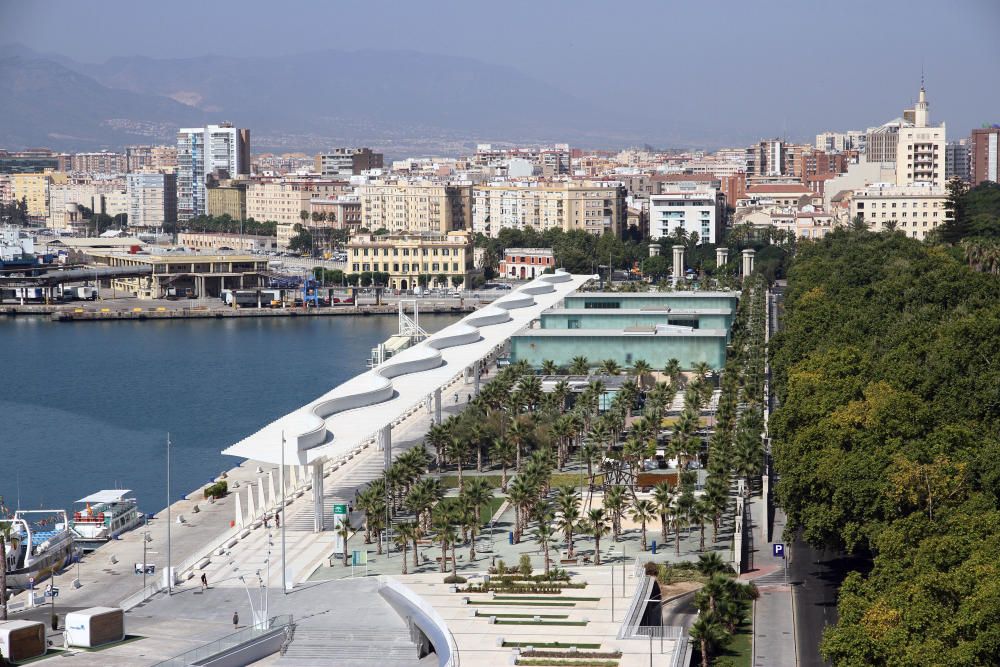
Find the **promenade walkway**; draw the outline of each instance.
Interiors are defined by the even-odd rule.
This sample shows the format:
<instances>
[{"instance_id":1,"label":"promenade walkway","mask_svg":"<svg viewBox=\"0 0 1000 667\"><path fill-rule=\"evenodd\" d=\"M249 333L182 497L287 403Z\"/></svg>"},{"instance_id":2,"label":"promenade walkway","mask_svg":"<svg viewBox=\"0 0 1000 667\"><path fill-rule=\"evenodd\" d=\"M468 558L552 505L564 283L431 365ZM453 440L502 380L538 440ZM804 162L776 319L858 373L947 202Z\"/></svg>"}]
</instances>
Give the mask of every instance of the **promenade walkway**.
<instances>
[{"instance_id":1,"label":"promenade walkway","mask_svg":"<svg viewBox=\"0 0 1000 667\"><path fill-rule=\"evenodd\" d=\"M767 542L764 527L764 506L761 497L753 497L750 502L750 508L755 548L754 560L756 569L740 578L754 580L761 594L754 607L753 665L757 666L782 665L794 665L797 661L792 592L786 576L785 561L773 556L773 544L783 542L782 534L785 526L785 514L780 508L775 508L771 540Z\"/></svg>"}]
</instances>

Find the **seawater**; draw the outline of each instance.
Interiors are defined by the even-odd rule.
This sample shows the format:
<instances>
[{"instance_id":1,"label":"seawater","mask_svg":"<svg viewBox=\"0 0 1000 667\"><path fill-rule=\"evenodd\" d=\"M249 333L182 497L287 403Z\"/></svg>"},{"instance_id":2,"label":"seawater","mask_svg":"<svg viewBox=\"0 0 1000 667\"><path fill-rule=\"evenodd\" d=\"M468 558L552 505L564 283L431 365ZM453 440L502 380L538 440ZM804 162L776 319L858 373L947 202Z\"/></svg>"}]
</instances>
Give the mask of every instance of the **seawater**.
<instances>
[{"instance_id":1,"label":"seawater","mask_svg":"<svg viewBox=\"0 0 1000 667\"><path fill-rule=\"evenodd\" d=\"M397 331L396 316L335 316L152 321L59 323L36 317L0 318L0 495L7 507L72 509L74 501L102 488L132 488L142 511L158 511L166 505L166 438L169 431L171 443L171 485L174 498L190 493L242 460L221 455L221 450L366 369L371 348ZM421 315L420 325L432 333L458 319L448 315Z\"/></svg>"}]
</instances>

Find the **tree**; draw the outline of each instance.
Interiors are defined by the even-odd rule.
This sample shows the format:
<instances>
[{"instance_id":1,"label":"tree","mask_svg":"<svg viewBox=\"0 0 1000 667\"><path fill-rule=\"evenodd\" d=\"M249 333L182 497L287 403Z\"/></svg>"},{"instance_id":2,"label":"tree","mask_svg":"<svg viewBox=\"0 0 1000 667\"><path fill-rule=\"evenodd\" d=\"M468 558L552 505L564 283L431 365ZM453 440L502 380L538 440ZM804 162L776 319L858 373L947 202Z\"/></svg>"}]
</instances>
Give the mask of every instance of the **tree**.
<instances>
[{"instance_id":1,"label":"tree","mask_svg":"<svg viewBox=\"0 0 1000 667\"><path fill-rule=\"evenodd\" d=\"M619 375L621 371L619 364L614 359L605 359L600 364L598 368L599 372L606 375Z\"/></svg>"},{"instance_id":2,"label":"tree","mask_svg":"<svg viewBox=\"0 0 1000 667\"><path fill-rule=\"evenodd\" d=\"M464 487L464 482L462 472L463 471L462 464L463 460L468 457L469 451L469 444L463 434L453 434L449 439L447 445L447 451L449 458L457 465L457 470L459 489L460 495Z\"/></svg>"},{"instance_id":3,"label":"tree","mask_svg":"<svg viewBox=\"0 0 1000 667\"><path fill-rule=\"evenodd\" d=\"M554 542L555 536L552 527L549 523L543 521L539 521L535 529L534 536L535 540L543 551L544 559L545 576L548 577L550 570L550 549Z\"/></svg>"},{"instance_id":4,"label":"tree","mask_svg":"<svg viewBox=\"0 0 1000 667\"><path fill-rule=\"evenodd\" d=\"M640 523L642 551L647 551L647 533L646 529L647 523L655 518L656 514L656 507L652 501L648 499L639 499L634 504L632 508L631 515L632 519Z\"/></svg>"},{"instance_id":5,"label":"tree","mask_svg":"<svg viewBox=\"0 0 1000 667\"><path fill-rule=\"evenodd\" d=\"M432 515L432 527L434 540L440 543L442 553L440 563L440 572L447 572L448 550L449 546L454 544L457 540L457 535L453 524L452 519L447 510L439 505L435 509Z\"/></svg>"},{"instance_id":6,"label":"tree","mask_svg":"<svg viewBox=\"0 0 1000 667\"><path fill-rule=\"evenodd\" d=\"M654 256L646 259L642 262L642 272L644 276L652 282L658 282L665 279L670 274L671 266L669 261L664 256Z\"/></svg>"},{"instance_id":7,"label":"tree","mask_svg":"<svg viewBox=\"0 0 1000 667\"><path fill-rule=\"evenodd\" d=\"M453 287L457 288L463 284L465 280L464 276L460 275L455 275L451 277L451 282Z\"/></svg>"},{"instance_id":8,"label":"tree","mask_svg":"<svg viewBox=\"0 0 1000 667\"><path fill-rule=\"evenodd\" d=\"M351 527L349 521L343 521L337 528L336 532L338 536L342 540L344 545L343 556L343 565L345 568L348 564L348 541L351 536Z\"/></svg>"},{"instance_id":9,"label":"tree","mask_svg":"<svg viewBox=\"0 0 1000 667\"><path fill-rule=\"evenodd\" d=\"M626 508L625 488L621 486L612 486L606 490L604 497L603 506L609 515L611 522L612 535L614 540L618 541L621 531L621 518Z\"/></svg>"},{"instance_id":10,"label":"tree","mask_svg":"<svg viewBox=\"0 0 1000 667\"><path fill-rule=\"evenodd\" d=\"M311 250L313 241L311 232L300 224L296 224L293 228L296 233L289 242L289 249L298 252L305 252ZM302 213L309 214L303 210Z\"/></svg>"},{"instance_id":11,"label":"tree","mask_svg":"<svg viewBox=\"0 0 1000 667\"><path fill-rule=\"evenodd\" d=\"M569 372L572 375L589 375L589 362L587 358L582 356L575 356L570 363Z\"/></svg>"},{"instance_id":12,"label":"tree","mask_svg":"<svg viewBox=\"0 0 1000 667\"><path fill-rule=\"evenodd\" d=\"M713 551L712 552L700 554L697 563L697 568L700 574L710 578L717 574L727 574L732 573L732 569L722 558L717 552Z\"/></svg>"},{"instance_id":13,"label":"tree","mask_svg":"<svg viewBox=\"0 0 1000 667\"><path fill-rule=\"evenodd\" d=\"M689 633L692 639L698 643L700 650L702 667L709 667L711 663L710 659L714 652L728 643L731 638L711 612L704 614L700 614L691 627Z\"/></svg>"},{"instance_id":14,"label":"tree","mask_svg":"<svg viewBox=\"0 0 1000 667\"><path fill-rule=\"evenodd\" d=\"M595 540L595 565L601 565L600 548L600 538L608 532L607 518L604 511L601 507L589 510L584 519L584 531Z\"/></svg>"},{"instance_id":15,"label":"tree","mask_svg":"<svg viewBox=\"0 0 1000 667\"><path fill-rule=\"evenodd\" d=\"M543 375L556 375L558 372L558 365L552 360L547 359L542 362L540 369Z\"/></svg>"},{"instance_id":16,"label":"tree","mask_svg":"<svg viewBox=\"0 0 1000 667\"><path fill-rule=\"evenodd\" d=\"M506 492L508 484L508 468L514 461L516 455L514 445L508 438L498 437L493 440L490 450L490 455L491 461L500 464L502 472L501 487L501 492Z\"/></svg>"},{"instance_id":17,"label":"tree","mask_svg":"<svg viewBox=\"0 0 1000 667\"><path fill-rule=\"evenodd\" d=\"M555 504L558 511L557 528L562 531L567 547L567 558L572 559L574 555L573 532L580 519L580 496L573 487L560 487L556 494Z\"/></svg>"},{"instance_id":18,"label":"tree","mask_svg":"<svg viewBox=\"0 0 1000 667\"><path fill-rule=\"evenodd\" d=\"M868 231L868 225L865 221L864 214L859 212L851 221L851 229L856 232L864 232Z\"/></svg>"},{"instance_id":19,"label":"tree","mask_svg":"<svg viewBox=\"0 0 1000 667\"><path fill-rule=\"evenodd\" d=\"M416 549L416 541L419 535L419 530L416 523L408 522L403 522L395 525L395 532L393 538L395 544L402 552L402 567L401 574L405 575L408 573L407 568L407 553L408 547L412 542L414 546L414 568L418 568Z\"/></svg>"}]
</instances>

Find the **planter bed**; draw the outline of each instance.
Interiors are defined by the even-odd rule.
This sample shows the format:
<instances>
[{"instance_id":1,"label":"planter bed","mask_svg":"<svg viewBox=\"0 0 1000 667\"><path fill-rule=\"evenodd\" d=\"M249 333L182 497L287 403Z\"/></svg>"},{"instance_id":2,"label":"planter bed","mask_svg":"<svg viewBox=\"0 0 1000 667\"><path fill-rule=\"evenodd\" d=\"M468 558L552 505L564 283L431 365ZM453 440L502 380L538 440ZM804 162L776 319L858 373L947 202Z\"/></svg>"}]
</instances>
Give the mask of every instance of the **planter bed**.
<instances>
[{"instance_id":1,"label":"planter bed","mask_svg":"<svg viewBox=\"0 0 1000 667\"><path fill-rule=\"evenodd\" d=\"M512 648L523 648L527 647L540 648L567 649L574 646L580 649L600 649L601 643L585 643L563 642L544 642L522 641L504 641L502 646Z\"/></svg>"},{"instance_id":2,"label":"planter bed","mask_svg":"<svg viewBox=\"0 0 1000 667\"><path fill-rule=\"evenodd\" d=\"M513 606L538 607L575 607L575 602L533 602L501 601L492 600L482 601L474 601L470 600L468 605L490 605Z\"/></svg>"},{"instance_id":3,"label":"planter bed","mask_svg":"<svg viewBox=\"0 0 1000 667\"><path fill-rule=\"evenodd\" d=\"M521 625L544 626L585 626L589 623L586 621L550 621L546 622L541 620L537 621L527 620L498 620L494 623L497 625Z\"/></svg>"},{"instance_id":4,"label":"planter bed","mask_svg":"<svg viewBox=\"0 0 1000 667\"><path fill-rule=\"evenodd\" d=\"M512 595L497 595L493 598L496 600L530 600L547 601L552 598L535 596L524 595L526 596ZM598 597L581 597L563 596L559 594L553 594L558 595L560 600L577 602L584 601L599 601L602 599Z\"/></svg>"},{"instance_id":5,"label":"planter bed","mask_svg":"<svg viewBox=\"0 0 1000 667\"><path fill-rule=\"evenodd\" d=\"M620 664L618 660L574 660L560 659L538 658L518 658L515 664L521 666L556 667L616 667Z\"/></svg>"},{"instance_id":6,"label":"planter bed","mask_svg":"<svg viewBox=\"0 0 1000 667\"><path fill-rule=\"evenodd\" d=\"M494 616L498 618L526 618L530 619L536 616L543 619L567 619L569 614L541 614L519 613L482 613L477 610L476 615L478 617L487 617Z\"/></svg>"}]
</instances>

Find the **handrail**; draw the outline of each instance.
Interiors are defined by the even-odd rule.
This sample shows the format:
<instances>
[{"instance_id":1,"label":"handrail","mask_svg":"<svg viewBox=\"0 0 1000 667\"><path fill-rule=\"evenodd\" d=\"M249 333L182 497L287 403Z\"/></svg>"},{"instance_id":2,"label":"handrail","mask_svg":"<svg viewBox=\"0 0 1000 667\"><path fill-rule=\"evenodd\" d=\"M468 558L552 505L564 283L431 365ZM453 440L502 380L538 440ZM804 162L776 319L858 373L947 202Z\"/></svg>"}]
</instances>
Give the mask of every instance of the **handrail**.
<instances>
[{"instance_id":1,"label":"handrail","mask_svg":"<svg viewBox=\"0 0 1000 667\"><path fill-rule=\"evenodd\" d=\"M391 606L395 607L392 601L386 598L387 591L403 600L433 625L436 630L444 635L447 645L448 658L439 667L460 667L460 657L457 642L449 626L436 610L422 598L407 587L389 576L381 575L378 579L378 592ZM425 636L429 632L424 630ZM442 655L439 649L438 656Z\"/></svg>"},{"instance_id":2,"label":"handrail","mask_svg":"<svg viewBox=\"0 0 1000 667\"><path fill-rule=\"evenodd\" d=\"M249 641L276 631L294 627L294 619L292 615L279 615L268 620L265 627L254 625L173 657L167 660L155 664L154 667L184 667L239 646Z\"/></svg>"}]
</instances>

